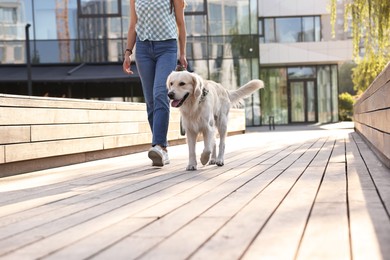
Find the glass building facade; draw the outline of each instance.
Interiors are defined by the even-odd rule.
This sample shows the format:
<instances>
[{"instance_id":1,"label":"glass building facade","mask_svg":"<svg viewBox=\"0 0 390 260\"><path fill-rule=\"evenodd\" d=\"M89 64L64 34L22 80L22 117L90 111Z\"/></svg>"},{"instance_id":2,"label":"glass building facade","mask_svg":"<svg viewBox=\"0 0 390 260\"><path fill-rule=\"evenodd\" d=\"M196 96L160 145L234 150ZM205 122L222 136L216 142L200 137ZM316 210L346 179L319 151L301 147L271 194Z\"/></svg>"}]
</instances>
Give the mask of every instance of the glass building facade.
<instances>
[{"instance_id":1,"label":"glass building facade","mask_svg":"<svg viewBox=\"0 0 390 260\"><path fill-rule=\"evenodd\" d=\"M337 120L337 65L287 66L278 67L261 64L259 49L260 44L283 42L320 41L321 36L320 17L316 16L289 18L267 17L258 17L258 0L186 0L187 4L185 16L187 29L187 58L189 62L189 68L205 78L220 82L228 89L235 89L252 79L260 78L264 80L266 87L245 100L247 126L267 124L268 116L274 116L276 124L287 124L297 122L329 122ZM27 62L26 47L27 30L30 36L29 47L33 72L38 73L41 68L39 80L33 76L34 95L43 95L95 99L133 101L143 101L139 78L125 75L121 68L129 21L129 0L0 0L0 73L7 68L24 70ZM26 94L24 88L26 80L0 80L0 93ZM106 72L114 76L92 80L94 76ZM32 25L27 29L26 24Z\"/></svg>"},{"instance_id":2,"label":"glass building facade","mask_svg":"<svg viewBox=\"0 0 390 260\"><path fill-rule=\"evenodd\" d=\"M318 65L316 66L285 67L267 68L260 68L260 78L263 78L267 87L262 90L261 101L261 108L262 114L261 118L262 124L267 124L270 116L274 117L275 124L308 123L325 123L338 121L338 108L337 69L337 65Z\"/></svg>"}]
</instances>

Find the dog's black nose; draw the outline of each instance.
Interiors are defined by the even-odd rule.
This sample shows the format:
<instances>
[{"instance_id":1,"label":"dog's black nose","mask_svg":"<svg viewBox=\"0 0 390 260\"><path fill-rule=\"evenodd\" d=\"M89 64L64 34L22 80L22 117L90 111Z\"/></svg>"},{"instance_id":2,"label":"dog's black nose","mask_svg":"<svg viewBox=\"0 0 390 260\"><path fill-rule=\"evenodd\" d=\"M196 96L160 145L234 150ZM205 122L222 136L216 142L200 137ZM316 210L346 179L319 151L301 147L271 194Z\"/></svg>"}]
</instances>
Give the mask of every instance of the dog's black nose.
<instances>
[{"instance_id":1,"label":"dog's black nose","mask_svg":"<svg viewBox=\"0 0 390 260\"><path fill-rule=\"evenodd\" d=\"M168 96L170 99L174 99L175 94L173 93L175 92L170 92L169 91Z\"/></svg>"}]
</instances>

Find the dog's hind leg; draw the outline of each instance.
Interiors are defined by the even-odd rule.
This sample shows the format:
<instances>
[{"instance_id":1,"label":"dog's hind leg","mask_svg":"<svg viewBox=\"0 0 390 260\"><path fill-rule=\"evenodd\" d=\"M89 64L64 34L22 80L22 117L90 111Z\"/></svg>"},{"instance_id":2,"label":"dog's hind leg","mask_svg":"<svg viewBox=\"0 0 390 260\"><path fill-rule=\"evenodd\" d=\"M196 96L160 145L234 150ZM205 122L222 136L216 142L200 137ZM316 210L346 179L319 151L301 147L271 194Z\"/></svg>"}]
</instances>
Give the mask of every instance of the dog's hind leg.
<instances>
[{"instance_id":1,"label":"dog's hind leg","mask_svg":"<svg viewBox=\"0 0 390 260\"><path fill-rule=\"evenodd\" d=\"M225 141L227 133L227 124L228 118L226 114L226 117L224 116L220 118L220 121L217 126L220 137L219 147L218 156L215 163L219 166L223 166L224 164L225 143Z\"/></svg>"},{"instance_id":2,"label":"dog's hind leg","mask_svg":"<svg viewBox=\"0 0 390 260\"><path fill-rule=\"evenodd\" d=\"M202 164L205 165L209 162L211 153L212 153L213 149L215 146L215 138L214 129L212 125L211 127L210 127L203 131L204 145L204 149L201 155L201 157L200 159Z\"/></svg>"},{"instance_id":3,"label":"dog's hind leg","mask_svg":"<svg viewBox=\"0 0 390 260\"><path fill-rule=\"evenodd\" d=\"M212 151L211 158L209 162L209 165L215 165L216 163L216 143L214 142L213 150Z\"/></svg>"}]
</instances>

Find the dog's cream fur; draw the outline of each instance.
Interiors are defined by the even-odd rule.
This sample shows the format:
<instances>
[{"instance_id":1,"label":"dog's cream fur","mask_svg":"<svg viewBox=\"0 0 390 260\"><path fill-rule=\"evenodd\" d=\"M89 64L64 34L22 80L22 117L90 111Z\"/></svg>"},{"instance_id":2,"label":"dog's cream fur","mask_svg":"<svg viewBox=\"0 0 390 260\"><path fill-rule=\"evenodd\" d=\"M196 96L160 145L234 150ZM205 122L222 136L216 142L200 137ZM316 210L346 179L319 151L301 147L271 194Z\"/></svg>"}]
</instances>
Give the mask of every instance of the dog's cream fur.
<instances>
[{"instance_id":1,"label":"dog's cream fur","mask_svg":"<svg viewBox=\"0 0 390 260\"><path fill-rule=\"evenodd\" d=\"M240 100L251 94L257 90L264 87L263 81L259 80L253 80L236 90L230 91L225 89L222 85L210 80L203 80L199 75L185 71L173 71L167 79L168 96L172 101L172 107L179 107L182 118L182 125L186 132L189 151L189 162L186 169L190 171L197 169L197 163L195 149L198 134L202 132L204 140L204 149L201 155L200 161L204 165L208 163L211 165L215 164L219 166L224 166L225 139L227 132L228 113L231 107L240 102ZM220 136L219 151L217 158L216 154L215 128L217 128Z\"/></svg>"}]
</instances>

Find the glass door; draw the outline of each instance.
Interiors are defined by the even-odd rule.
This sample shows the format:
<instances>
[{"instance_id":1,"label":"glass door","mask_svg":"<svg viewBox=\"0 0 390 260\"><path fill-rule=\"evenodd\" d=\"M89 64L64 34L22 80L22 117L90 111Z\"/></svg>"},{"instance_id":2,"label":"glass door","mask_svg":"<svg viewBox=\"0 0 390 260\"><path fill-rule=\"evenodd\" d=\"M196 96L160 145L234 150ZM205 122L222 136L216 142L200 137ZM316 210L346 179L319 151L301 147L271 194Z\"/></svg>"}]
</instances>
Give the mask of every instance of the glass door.
<instances>
[{"instance_id":1,"label":"glass door","mask_svg":"<svg viewBox=\"0 0 390 260\"><path fill-rule=\"evenodd\" d=\"M290 117L291 122L305 122L305 106L304 87L304 83L303 81L300 81L296 82L291 82L290 85Z\"/></svg>"},{"instance_id":2,"label":"glass door","mask_svg":"<svg viewBox=\"0 0 390 260\"><path fill-rule=\"evenodd\" d=\"M302 80L300 81L290 81L289 86L289 121L292 123L296 123L317 122L317 108L315 82L312 80Z\"/></svg>"}]
</instances>

